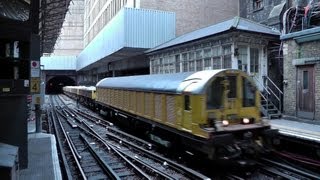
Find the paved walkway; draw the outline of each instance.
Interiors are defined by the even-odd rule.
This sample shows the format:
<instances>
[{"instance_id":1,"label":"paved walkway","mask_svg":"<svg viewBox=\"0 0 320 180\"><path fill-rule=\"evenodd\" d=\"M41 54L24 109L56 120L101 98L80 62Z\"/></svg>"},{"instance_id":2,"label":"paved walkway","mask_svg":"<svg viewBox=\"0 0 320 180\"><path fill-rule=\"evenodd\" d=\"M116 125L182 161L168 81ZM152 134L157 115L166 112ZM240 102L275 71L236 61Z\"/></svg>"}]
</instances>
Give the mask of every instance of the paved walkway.
<instances>
[{"instance_id":1,"label":"paved walkway","mask_svg":"<svg viewBox=\"0 0 320 180\"><path fill-rule=\"evenodd\" d=\"M62 179L58 156L55 136L51 134L41 133L35 133L36 128L35 127L35 118L31 118L28 122L28 168L20 170L20 180L60 180ZM31 116L35 115L32 112Z\"/></svg>"},{"instance_id":2,"label":"paved walkway","mask_svg":"<svg viewBox=\"0 0 320 180\"><path fill-rule=\"evenodd\" d=\"M303 122L296 121L292 120L282 119L273 119L268 121L270 123L272 128L277 129L279 129L279 132L286 135L308 140L315 141L320 143L320 125Z\"/></svg>"}]
</instances>

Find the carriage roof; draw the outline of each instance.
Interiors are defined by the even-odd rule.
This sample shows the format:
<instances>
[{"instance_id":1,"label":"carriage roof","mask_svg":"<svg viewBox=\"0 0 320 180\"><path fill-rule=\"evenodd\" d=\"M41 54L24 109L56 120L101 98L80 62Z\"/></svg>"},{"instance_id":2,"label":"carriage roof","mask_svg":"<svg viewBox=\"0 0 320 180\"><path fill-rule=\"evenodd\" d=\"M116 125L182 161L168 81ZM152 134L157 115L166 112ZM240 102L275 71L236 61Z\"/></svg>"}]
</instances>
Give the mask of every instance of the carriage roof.
<instances>
[{"instance_id":1,"label":"carriage roof","mask_svg":"<svg viewBox=\"0 0 320 180\"><path fill-rule=\"evenodd\" d=\"M164 92L173 93L177 93L188 92L194 94L201 94L205 92L205 88L208 83L213 79L218 76L225 74L225 72L241 73L245 74L241 70L226 69L221 69L217 70L207 70L195 72L191 72L170 74L165 74L143 75L131 76L115 77L105 78L98 82L96 86L98 88L109 88L142 91Z\"/></svg>"}]
</instances>

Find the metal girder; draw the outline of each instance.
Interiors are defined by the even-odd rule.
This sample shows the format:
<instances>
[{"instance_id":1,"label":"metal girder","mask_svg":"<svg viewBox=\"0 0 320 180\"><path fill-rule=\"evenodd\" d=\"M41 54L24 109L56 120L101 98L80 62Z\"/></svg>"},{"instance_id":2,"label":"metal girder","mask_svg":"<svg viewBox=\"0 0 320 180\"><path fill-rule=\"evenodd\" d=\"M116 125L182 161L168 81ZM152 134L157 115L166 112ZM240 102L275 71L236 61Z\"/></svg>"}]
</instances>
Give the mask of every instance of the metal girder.
<instances>
[{"instance_id":1,"label":"metal girder","mask_svg":"<svg viewBox=\"0 0 320 180\"><path fill-rule=\"evenodd\" d=\"M65 14L60 12L56 12L58 13L47 14L41 18L46 18L54 16L63 16L61 15L65 16Z\"/></svg>"},{"instance_id":2,"label":"metal girder","mask_svg":"<svg viewBox=\"0 0 320 180\"><path fill-rule=\"evenodd\" d=\"M45 37L48 37L50 35L55 35L61 31L59 30L53 30L49 31L42 35Z\"/></svg>"},{"instance_id":3,"label":"metal girder","mask_svg":"<svg viewBox=\"0 0 320 180\"><path fill-rule=\"evenodd\" d=\"M58 35L54 34L49 34L45 36L44 35L45 39L55 38L58 38ZM58 31L58 33L59 33L59 32Z\"/></svg>"},{"instance_id":4,"label":"metal girder","mask_svg":"<svg viewBox=\"0 0 320 180\"><path fill-rule=\"evenodd\" d=\"M65 18L48 18L47 20L46 18L45 25L50 26L54 26L52 25L56 24L56 22L61 22L61 25L63 23L64 19Z\"/></svg>"},{"instance_id":5,"label":"metal girder","mask_svg":"<svg viewBox=\"0 0 320 180\"><path fill-rule=\"evenodd\" d=\"M55 24L55 25L48 27L40 27L40 30L43 31L49 31L54 30L60 27L60 25L59 24Z\"/></svg>"},{"instance_id":6,"label":"metal girder","mask_svg":"<svg viewBox=\"0 0 320 180\"><path fill-rule=\"evenodd\" d=\"M60 10L63 11L65 9L69 9L67 8L69 7L64 4L62 5L58 3L57 5L52 5L48 8L51 8L46 12L50 12L54 10L59 9L60 12Z\"/></svg>"}]
</instances>

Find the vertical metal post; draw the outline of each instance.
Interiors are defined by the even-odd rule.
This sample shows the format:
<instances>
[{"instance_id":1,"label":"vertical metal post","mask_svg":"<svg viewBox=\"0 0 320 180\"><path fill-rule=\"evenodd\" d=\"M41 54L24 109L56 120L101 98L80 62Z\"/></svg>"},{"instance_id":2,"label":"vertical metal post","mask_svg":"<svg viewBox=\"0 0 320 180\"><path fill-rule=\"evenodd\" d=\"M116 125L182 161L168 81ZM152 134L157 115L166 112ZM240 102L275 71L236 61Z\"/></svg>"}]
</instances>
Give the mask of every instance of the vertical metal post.
<instances>
[{"instance_id":1,"label":"vertical metal post","mask_svg":"<svg viewBox=\"0 0 320 180\"><path fill-rule=\"evenodd\" d=\"M41 111L40 104L35 104L35 110L36 126L36 133L38 133L42 132L42 127L41 122L42 124L41 119Z\"/></svg>"}]
</instances>

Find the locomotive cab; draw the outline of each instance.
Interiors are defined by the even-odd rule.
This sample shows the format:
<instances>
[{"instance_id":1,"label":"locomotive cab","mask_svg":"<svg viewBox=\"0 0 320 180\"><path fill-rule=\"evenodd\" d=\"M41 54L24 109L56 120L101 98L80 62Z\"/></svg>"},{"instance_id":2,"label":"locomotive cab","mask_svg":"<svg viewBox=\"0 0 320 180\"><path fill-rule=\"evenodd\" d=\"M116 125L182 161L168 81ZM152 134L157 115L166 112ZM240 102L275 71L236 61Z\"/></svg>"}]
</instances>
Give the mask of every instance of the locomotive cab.
<instances>
[{"instance_id":1,"label":"locomotive cab","mask_svg":"<svg viewBox=\"0 0 320 180\"><path fill-rule=\"evenodd\" d=\"M207 124L213 128L217 131L234 131L238 129L243 129L252 128L252 124L259 123L260 119L259 98L259 93L257 89L253 84L248 77L243 76L242 73L235 74L226 72L226 74L218 76L211 81L206 89L206 104Z\"/></svg>"}]
</instances>

